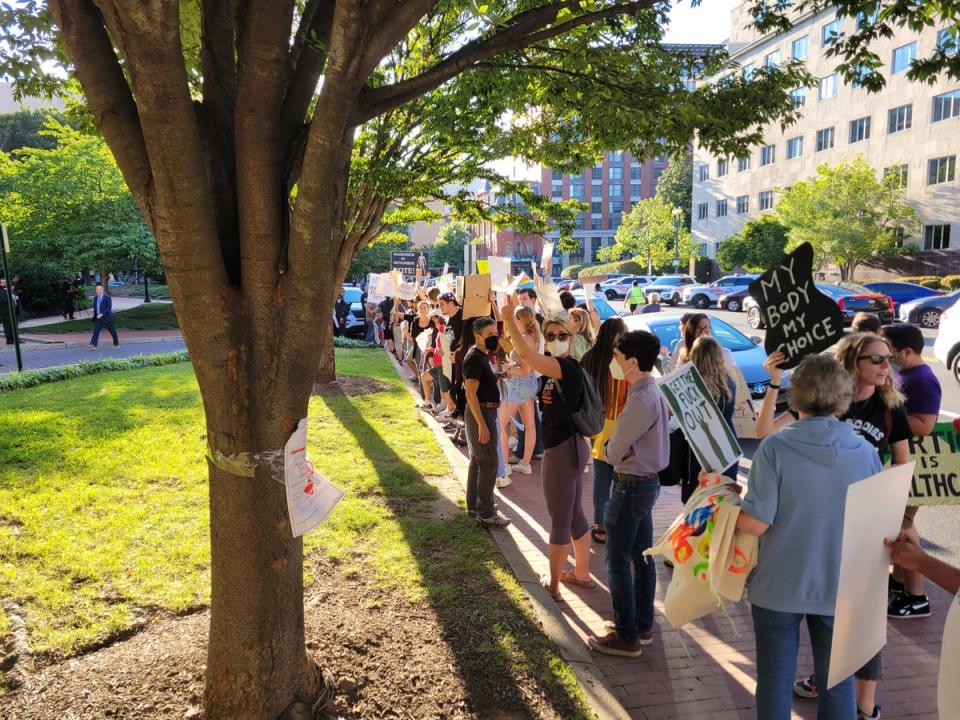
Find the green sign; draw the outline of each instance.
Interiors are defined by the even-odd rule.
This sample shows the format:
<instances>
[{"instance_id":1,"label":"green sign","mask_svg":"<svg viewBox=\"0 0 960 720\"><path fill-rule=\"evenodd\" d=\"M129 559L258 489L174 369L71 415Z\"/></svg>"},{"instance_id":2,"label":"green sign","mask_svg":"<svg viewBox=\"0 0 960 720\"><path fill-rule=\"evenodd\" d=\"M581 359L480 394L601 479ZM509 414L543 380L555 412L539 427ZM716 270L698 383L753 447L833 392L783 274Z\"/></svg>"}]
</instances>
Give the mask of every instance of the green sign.
<instances>
[{"instance_id":1,"label":"green sign","mask_svg":"<svg viewBox=\"0 0 960 720\"><path fill-rule=\"evenodd\" d=\"M913 438L908 441L910 459L916 462L908 505L937 505L960 504L960 435L952 422L937 423L930 434L922 438Z\"/></svg>"}]
</instances>

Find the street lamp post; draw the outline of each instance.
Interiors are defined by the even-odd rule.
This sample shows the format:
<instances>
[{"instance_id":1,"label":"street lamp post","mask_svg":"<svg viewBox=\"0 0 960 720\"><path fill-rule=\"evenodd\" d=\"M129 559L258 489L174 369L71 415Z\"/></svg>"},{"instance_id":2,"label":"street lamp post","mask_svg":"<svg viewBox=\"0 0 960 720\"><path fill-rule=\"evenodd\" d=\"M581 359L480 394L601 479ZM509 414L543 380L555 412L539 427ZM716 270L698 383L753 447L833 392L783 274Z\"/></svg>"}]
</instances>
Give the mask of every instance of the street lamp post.
<instances>
[{"instance_id":1,"label":"street lamp post","mask_svg":"<svg viewBox=\"0 0 960 720\"><path fill-rule=\"evenodd\" d=\"M683 215L683 210L678 207L674 207L671 213L673 218L675 233L674 258L673 263L673 268L674 274L678 274L679 264L679 231L681 222Z\"/></svg>"}]
</instances>

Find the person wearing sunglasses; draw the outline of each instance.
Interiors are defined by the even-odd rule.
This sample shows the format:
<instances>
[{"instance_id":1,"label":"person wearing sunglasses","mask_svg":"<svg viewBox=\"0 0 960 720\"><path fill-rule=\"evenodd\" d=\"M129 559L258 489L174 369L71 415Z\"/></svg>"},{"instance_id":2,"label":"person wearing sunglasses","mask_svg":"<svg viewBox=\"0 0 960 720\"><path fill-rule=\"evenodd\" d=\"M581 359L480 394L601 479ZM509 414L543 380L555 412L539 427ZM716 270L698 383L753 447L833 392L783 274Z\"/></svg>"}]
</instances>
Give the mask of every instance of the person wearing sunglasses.
<instances>
[{"instance_id":1,"label":"person wearing sunglasses","mask_svg":"<svg viewBox=\"0 0 960 720\"><path fill-rule=\"evenodd\" d=\"M908 461L908 441L912 434L902 395L895 386L891 364L893 357L890 346L886 340L872 333L855 333L842 339L837 347L836 358L854 380L853 395L849 408L839 419L852 425L854 430L873 446L882 460L889 450L893 466ZM762 438L794 422L795 416L789 412L773 419L777 396L783 373L778 366L785 359L782 353L774 352L763 365L771 375L771 383L758 413L757 434ZM880 718L880 707L876 703L876 692L881 673L881 656L879 653L856 673L858 720ZM794 691L800 697L815 698L818 693L813 677L796 681Z\"/></svg>"},{"instance_id":2,"label":"person wearing sunglasses","mask_svg":"<svg viewBox=\"0 0 960 720\"><path fill-rule=\"evenodd\" d=\"M565 319L553 317L544 320L543 335L547 354L541 354L536 348L522 340L513 344L524 364L541 375L538 394L542 415L542 434L544 454L541 466L541 482L551 524L548 549L549 575L541 578L541 584L555 600L560 601L559 586L561 582L587 588L595 587L590 575L590 525L582 507L583 474L591 454L587 440L577 432L572 416L580 407L583 395L583 370L578 362L571 357L572 329ZM517 301L515 296L509 296L503 312L505 327L510 337L519 339L523 335L515 316ZM564 570L571 541L574 549L575 568Z\"/></svg>"}]
</instances>

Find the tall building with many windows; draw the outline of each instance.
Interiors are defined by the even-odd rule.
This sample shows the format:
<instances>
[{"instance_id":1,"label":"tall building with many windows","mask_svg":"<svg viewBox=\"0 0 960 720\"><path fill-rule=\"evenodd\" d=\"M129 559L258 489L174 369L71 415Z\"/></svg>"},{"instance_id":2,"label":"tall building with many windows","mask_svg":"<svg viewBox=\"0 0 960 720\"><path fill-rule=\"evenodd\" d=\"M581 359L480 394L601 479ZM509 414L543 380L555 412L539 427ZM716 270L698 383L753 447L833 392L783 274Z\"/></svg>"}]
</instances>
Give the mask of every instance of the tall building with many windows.
<instances>
[{"instance_id":1,"label":"tall building with many windows","mask_svg":"<svg viewBox=\"0 0 960 720\"><path fill-rule=\"evenodd\" d=\"M746 74L762 64L780 63L792 58L803 60L819 80L816 87L795 89L792 97L802 110L802 118L791 127L767 126L763 145L741 158L717 157L695 146L693 183L692 234L708 255L715 258L717 245L742 227L745 222L775 209L779 194L795 182L815 175L818 164L833 165L861 154L880 173L898 172L905 186L907 201L915 208L923 226L919 236L907 240L920 244L919 263L955 273L960 261L960 250L960 177L955 169L960 148L960 81L943 78L933 85L907 80L906 72L913 58L930 55L936 45L957 49L957 34L941 28L930 28L918 33L901 28L893 37L877 39L872 48L884 61L885 88L877 94L844 82L834 68L839 59L825 54L837 34L869 19L837 19L833 10L800 15L788 33L762 35L747 27L750 23L748 1L732 10L730 54Z\"/></svg>"}]
</instances>

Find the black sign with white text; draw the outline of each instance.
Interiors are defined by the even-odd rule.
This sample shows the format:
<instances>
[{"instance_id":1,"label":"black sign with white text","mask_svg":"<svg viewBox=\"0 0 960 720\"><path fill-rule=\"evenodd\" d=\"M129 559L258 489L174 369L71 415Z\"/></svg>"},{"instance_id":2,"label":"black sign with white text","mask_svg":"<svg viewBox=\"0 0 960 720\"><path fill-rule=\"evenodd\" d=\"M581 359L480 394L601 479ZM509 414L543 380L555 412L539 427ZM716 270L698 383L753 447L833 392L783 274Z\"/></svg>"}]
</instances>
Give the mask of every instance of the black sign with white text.
<instances>
[{"instance_id":1,"label":"black sign with white text","mask_svg":"<svg viewBox=\"0 0 960 720\"><path fill-rule=\"evenodd\" d=\"M842 337L844 329L843 314L836 302L815 288L812 274L813 250L809 243L803 243L779 263L749 285L749 293L758 303L767 330L764 346L768 354L781 350L786 358L781 367L788 369L796 366L804 356L827 349Z\"/></svg>"},{"instance_id":2,"label":"black sign with white text","mask_svg":"<svg viewBox=\"0 0 960 720\"><path fill-rule=\"evenodd\" d=\"M392 269L400 271L403 275L405 281L409 282L414 281L417 269L420 269L423 275L426 276L427 262L427 256L422 252L412 251L397 251L391 253L391 261Z\"/></svg>"}]
</instances>

